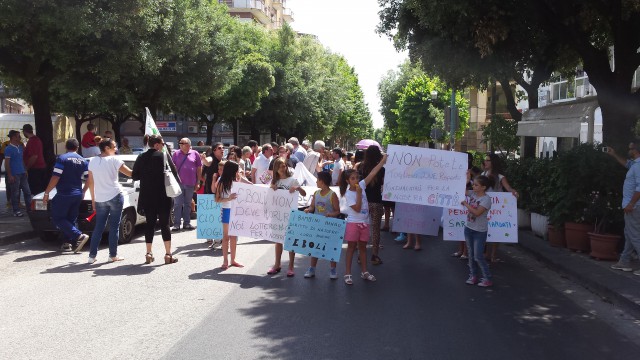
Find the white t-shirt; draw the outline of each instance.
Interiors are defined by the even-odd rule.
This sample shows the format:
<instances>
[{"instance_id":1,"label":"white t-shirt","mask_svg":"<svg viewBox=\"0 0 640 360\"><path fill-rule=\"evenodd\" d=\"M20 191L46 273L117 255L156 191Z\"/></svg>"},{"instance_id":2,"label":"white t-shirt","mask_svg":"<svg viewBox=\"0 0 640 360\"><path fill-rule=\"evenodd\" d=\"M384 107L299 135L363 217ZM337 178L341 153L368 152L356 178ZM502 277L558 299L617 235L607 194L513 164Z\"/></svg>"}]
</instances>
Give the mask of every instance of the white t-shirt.
<instances>
[{"instance_id":1,"label":"white t-shirt","mask_svg":"<svg viewBox=\"0 0 640 360\"><path fill-rule=\"evenodd\" d=\"M92 158L89 163L88 170L93 174L95 202L105 202L111 200L117 195L122 192L122 188L118 181L118 175L120 167L125 163L123 161L113 156L104 157L98 156Z\"/></svg>"},{"instance_id":2,"label":"white t-shirt","mask_svg":"<svg viewBox=\"0 0 640 360\"><path fill-rule=\"evenodd\" d=\"M289 178L278 180L276 187L277 189L281 189L288 190L292 187L298 187L300 186L298 180L292 177L287 177Z\"/></svg>"},{"instance_id":3,"label":"white t-shirt","mask_svg":"<svg viewBox=\"0 0 640 360\"><path fill-rule=\"evenodd\" d=\"M353 210L351 206L357 204L357 193L348 189L346 190L345 197L347 205L346 213L347 217L346 221L349 223L369 223L369 213L368 202L364 190L366 187L365 181L363 179L358 183L362 190L361 209L359 213Z\"/></svg>"},{"instance_id":4,"label":"white t-shirt","mask_svg":"<svg viewBox=\"0 0 640 360\"><path fill-rule=\"evenodd\" d=\"M498 175L497 183L493 186L485 190L488 192L503 192L504 190L501 182L505 175L499 174ZM489 175L487 171L486 171L481 174L481 175L486 176L488 177Z\"/></svg>"},{"instance_id":5,"label":"white t-shirt","mask_svg":"<svg viewBox=\"0 0 640 360\"><path fill-rule=\"evenodd\" d=\"M256 169L255 173L257 178L256 184L262 183L265 184L260 179L264 172L268 170L271 159L272 158L267 158L263 155L262 154L256 158L253 164L253 169ZM268 184L270 183L265 183Z\"/></svg>"},{"instance_id":6,"label":"white t-shirt","mask_svg":"<svg viewBox=\"0 0 640 360\"><path fill-rule=\"evenodd\" d=\"M345 169L345 165L342 159L341 159L337 161L334 161L334 167L332 173L332 185L337 187L340 174Z\"/></svg>"}]
</instances>

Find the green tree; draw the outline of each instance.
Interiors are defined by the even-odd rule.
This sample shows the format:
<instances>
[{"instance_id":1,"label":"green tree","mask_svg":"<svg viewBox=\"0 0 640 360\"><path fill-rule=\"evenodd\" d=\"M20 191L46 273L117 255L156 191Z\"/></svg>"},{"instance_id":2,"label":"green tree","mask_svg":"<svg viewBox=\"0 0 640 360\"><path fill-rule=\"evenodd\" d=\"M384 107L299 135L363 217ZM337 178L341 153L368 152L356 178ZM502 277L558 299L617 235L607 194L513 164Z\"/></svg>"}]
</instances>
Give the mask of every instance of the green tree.
<instances>
[{"instance_id":1,"label":"green tree","mask_svg":"<svg viewBox=\"0 0 640 360\"><path fill-rule=\"evenodd\" d=\"M507 119L498 115L493 118L489 124L482 126L482 134L483 138L482 142L490 144L492 148L494 148L501 152L510 153L518 149L520 142L519 137L516 135L517 131L517 122L511 119Z\"/></svg>"},{"instance_id":2,"label":"green tree","mask_svg":"<svg viewBox=\"0 0 640 360\"><path fill-rule=\"evenodd\" d=\"M35 115L36 132L42 140L44 156L49 165L53 165L53 132L51 120L50 94L51 84L62 75L76 67L90 67L100 62L104 54L100 49L108 45L112 40L113 28L130 27L130 15L136 12L141 5L141 1L128 1L116 0L108 2L91 0L81 2L64 0L60 1L2 0L0 4L0 69L0 75L4 80L20 89L33 106Z\"/></svg>"},{"instance_id":3,"label":"green tree","mask_svg":"<svg viewBox=\"0 0 640 360\"><path fill-rule=\"evenodd\" d=\"M472 1L459 1L454 4L435 0L422 1L412 0L378 0L382 7L380 31L395 37L398 46L409 48L411 55L438 69L438 74L449 83L480 83L490 75L505 85L511 77L528 90L531 108L535 108L534 94L539 82L554 70L565 71L574 67L576 53L597 92L604 118L603 129L605 143L627 143L640 110L640 92L630 93L633 74L640 64L640 56L637 51L640 46L640 7L637 0L614 0L604 3L598 0L573 0L569 1L535 0L508 2L493 0L480 2ZM529 86L520 82L529 72L534 72ZM523 76L513 75L514 70ZM519 116L511 111L516 120Z\"/></svg>"},{"instance_id":4,"label":"green tree","mask_svg":"<svg viewBox=\"0 0 640 360\"><path fill-rule=\"evenodd\" d=\"M396 113L397 115L398 133L407 139L410 144L416 144L423 141L428 142L443 141L449 137L443 130L441 138L432 138L431 133L434 128L444 130L444 111L451 97L451 90L447 88L446 84L437 78L431 78L424 74L411 79L399 94ZM468 121L468 103L458 91L456 97L456 105L459 110L459 125L456 132L456 138L460 138L467 127ZM431 97L435 91L436 99Z\"/></svg>"}]
</instances>

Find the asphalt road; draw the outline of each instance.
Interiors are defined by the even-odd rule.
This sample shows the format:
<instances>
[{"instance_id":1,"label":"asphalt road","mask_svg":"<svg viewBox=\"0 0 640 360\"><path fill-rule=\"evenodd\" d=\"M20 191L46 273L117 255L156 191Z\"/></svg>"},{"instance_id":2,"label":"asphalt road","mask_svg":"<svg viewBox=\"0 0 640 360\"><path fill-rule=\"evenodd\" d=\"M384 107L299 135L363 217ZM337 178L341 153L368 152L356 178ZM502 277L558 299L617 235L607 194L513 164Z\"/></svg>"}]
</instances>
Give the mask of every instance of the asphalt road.
<instances>
[{"instance_id":1,"label":"asphalt road","mask_svg":"<svg viewBox=\"0 0 640 360\"><path fill-rule=\"evenodd\" d=\"M315 279L306 279L302 276L308 263L305 257L297 257L295 278L287 278L284 273L272 277L265 274L273 260L273 244L242 238L237 259L247 267L220 271L220 251L212 252L191 232L174 235L178 264L164 266L159 262L162 252L160 240L155 245L156 263L144 265L144 246L140 227L135 241L118 249L125 262L106 264L108 249L101 248L96 266L85 265L87 253L76 255L61 255L54 245L42 243L36 239L0 248L0 330L3 344L0 348L0 359L153 359L162 357L170 359L462 359L633 359L640 354L638 322L633 319L616 320L605 304L591 294L575 294L575 287L560 283L537 264L522 258L516 249L506 246L501 249L506 262L494 265L495 287L488 289L465 285L467 270L463 261L449 257L454 245L431 239L423 242L423 251L404 250L385 233L381 254L384 264L370 268L379 280L372 284L355 277L354 285L348 288L341 280L328 279L328 264L320 262ZM345 265L340 263L341 276Z\"/></svg>"}]
</instances>

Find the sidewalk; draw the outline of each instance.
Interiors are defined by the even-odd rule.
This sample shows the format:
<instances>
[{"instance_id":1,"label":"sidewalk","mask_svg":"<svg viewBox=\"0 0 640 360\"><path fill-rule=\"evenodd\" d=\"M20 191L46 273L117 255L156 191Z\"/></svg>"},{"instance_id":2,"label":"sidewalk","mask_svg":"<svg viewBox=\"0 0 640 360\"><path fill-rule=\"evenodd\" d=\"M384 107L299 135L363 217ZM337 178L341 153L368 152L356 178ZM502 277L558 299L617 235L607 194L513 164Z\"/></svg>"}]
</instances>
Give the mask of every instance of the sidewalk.
<instances>
[{"instance_id":1,"label":"sidewalk","mask_svg":"<svg viewBox=\"0 0 640 360\"><path fill-rule=\"evenodd\" d=\"M6 189L4 174L2 173L0 183L0 246L25 240L37 236L37 234L32 227L27 215L20 218L14 217L11 209L7 208Z\"/></svg>"},{"instance_id":2,"label":"sidewalk","mask_svg":"<svg viewBox=\"0 0 640 360\"><path fill-rule=\"evenodd\" d=\"M588 254L577 253L564 248L551 247L547 241L534 235L531 231L520 230L519 235L519 244L521 248L531 253L540 261L546 264L549 268L562 274L600 296L606 301L628 312L636 318L640 318L640 276L634 275L630 272L625 272L609 268L615 261L601 261L590 258ZM631 266L635 269L640 269L640 261L633 261Z\"/></svg>"}]
</instances>

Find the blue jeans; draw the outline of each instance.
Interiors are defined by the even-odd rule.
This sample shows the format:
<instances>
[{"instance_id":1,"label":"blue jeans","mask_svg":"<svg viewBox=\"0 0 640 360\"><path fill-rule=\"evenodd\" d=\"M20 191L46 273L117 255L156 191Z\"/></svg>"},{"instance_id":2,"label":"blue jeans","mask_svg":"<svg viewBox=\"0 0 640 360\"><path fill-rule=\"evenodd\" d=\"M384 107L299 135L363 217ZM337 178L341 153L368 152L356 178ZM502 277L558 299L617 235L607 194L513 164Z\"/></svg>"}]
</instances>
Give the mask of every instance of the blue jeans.
<instances>
[{"instance_id":1,"label":"blue jeans","mask_svg":"<svg viewBox=\"0 0 640 360\"><path fill-rule=\"evenodd\" d=\"M481 232L473 230L465 226L464 234L468 251L468 263L470 271L470 275L477 277L478 273L478 265L482 273L483 278L489 280L491 279L491 275L488 264L484 256L484 249L487 237L487 232Z\"/></svg>"},{"instance_id":2,"label":"blue jeans","mask_svg":"<svg viewBox=\"0 0 640 360\"><path fill-rule=\"evenodd\" d=\"M78 238L82 234L76 225L79 212L79 207L83 198L83 194L75 195L65 195L57 193L51 201L51 216L53 224L64 234L64 243L75 243Z\"/></svg>"},{"instance_id":3,"label":"blue jeans","mask_svg":"<svg viewBox=\"0 0 640 360\"><path fill-rule=\"evenodd\" d=\"M174 198L174 216L175 222L173 226L176 227L180 227L180 221L182 218L183 226L190 224L191 204L192 199L195 188L195 186L185 185L181 185L182 194Z\"/></svg>"},{"instance_id":4,"label":"blue jeans","mask_svg":"<svg viewBox=\"0 0 640 360\"><path fill-rule=\"evenodd\" d=\"M8 183L10 189L11 195L11 203L13 208L13 212L16 213L20 211L19 205L20 203L20 190L22 190L26 208L30 209L32 196L28 182L26 172L25 174L13 175L14 179L14 183Z\"/></svg>"},{"instance_id":5,"label":"blue jeans","mask_svg":"<svg viewBox=\"0 0 640 360\"><path fill-rule=\"evenodd\" d=\"M89 257L95 258L97 254L99 244L108 219L109 221L109 256L113 257L117 256L117 247L119 235L119 229L124 200L124 196L122 194L118 194L113 198L105 202L96 202L96 222L94 230L91 237L90 250Z\"/></svg>"},{"instance_id":6,"label":"blue jeans","mask_svg":"<svg viewBox=\"0 0 640 360\"><path fill-rule=\"evenodd\" d=\"M624 233L625 242L623 251L619 258L619 262L625 264L629 264L631 259L631 255L634 249L640 254L640 208L636 208L630 213L625 213L624 218L625 222Z\"/></svg>"}]
</instances>

